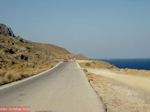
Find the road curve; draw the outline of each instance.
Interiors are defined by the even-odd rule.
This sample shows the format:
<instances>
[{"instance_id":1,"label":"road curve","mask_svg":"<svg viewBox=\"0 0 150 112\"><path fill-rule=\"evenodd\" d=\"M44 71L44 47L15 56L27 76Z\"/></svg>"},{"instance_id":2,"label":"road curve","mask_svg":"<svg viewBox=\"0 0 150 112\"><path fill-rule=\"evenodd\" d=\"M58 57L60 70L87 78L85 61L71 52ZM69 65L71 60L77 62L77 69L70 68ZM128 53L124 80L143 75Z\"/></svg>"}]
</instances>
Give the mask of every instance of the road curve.
<instances>
[{"instance_id":1,"label":"road curve","mask_svg":"<svg viewBox=\"0 0 150 112\"><path fill-rule=\"evenodd\" d=\"M31 108L31 112L104 112L104 110L103 105L94 91L88 82L85 75L84 74L78 67L76 63L74 62L69 62L67 63L62 63L54 69L35 78L34 79L25 81L19 84L13 85L13 86L2 89L0 89L0 106L30 106Z\"/></svg>"}]
</instances>

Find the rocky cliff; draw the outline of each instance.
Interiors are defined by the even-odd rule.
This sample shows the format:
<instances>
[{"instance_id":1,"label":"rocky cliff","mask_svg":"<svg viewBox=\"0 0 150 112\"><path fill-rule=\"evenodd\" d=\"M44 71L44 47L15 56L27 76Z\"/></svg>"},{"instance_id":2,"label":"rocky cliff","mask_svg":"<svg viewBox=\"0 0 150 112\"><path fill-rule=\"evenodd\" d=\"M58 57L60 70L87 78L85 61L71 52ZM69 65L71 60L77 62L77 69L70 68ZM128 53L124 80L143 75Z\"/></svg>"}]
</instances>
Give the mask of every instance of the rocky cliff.
<instances>
[{"instance_id":1,"label":"rocky cliff","mask_svg":"<svg viewBox=\"0 0 150 112\"><path fill-rule=\"evenodd\" d=\"M13 32L10 27L5 26L7 25L1 24L0 25L0 34L3 35L7 36L11 36L15 37L14 33Z\"/></svg>"}]
</instances>

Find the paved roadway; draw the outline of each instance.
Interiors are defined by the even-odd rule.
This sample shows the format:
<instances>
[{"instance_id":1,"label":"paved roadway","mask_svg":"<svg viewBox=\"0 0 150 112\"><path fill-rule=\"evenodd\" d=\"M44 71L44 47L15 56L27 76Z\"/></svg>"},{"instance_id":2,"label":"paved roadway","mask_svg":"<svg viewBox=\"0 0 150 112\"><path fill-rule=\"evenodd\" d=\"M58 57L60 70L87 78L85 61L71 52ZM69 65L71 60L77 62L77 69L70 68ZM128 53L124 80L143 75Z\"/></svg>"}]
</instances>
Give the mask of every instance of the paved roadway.
<instances>
[{"instance_id":1,"label":"paved roadway","mask_svg":"<svg viewBox=\"0 0 150 112\"><path fill-rule=\"evenodd\" d=\"M31 106L31 111L34 112L104 112L104 110L103 105L94 91L88 82L85 75L79 67L75 62L70 62L66 63L62 63L52 70L47 72L42 75L15 85L5 88L0 88L0 106Z\"/></svg>"}]
</instances>

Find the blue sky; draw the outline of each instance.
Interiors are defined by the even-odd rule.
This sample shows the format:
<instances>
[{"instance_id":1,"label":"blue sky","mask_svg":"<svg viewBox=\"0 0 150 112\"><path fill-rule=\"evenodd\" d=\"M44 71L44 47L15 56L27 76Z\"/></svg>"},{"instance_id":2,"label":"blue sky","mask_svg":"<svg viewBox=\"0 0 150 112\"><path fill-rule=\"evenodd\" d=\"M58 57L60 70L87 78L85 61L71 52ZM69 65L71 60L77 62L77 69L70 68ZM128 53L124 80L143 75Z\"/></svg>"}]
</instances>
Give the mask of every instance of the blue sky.
<instances>
[{"instance_id":1,"label":"blue sky","mask_svg":"<svg viewBox=\"0 0 150 112\"><path fill-rule=\"evenodd\" d=\"M19 35L26 39L38 42L55 44L63 47L74 53L81 53L91 58L150 58L150 4L150 0L1 0L0 15L0 23L6 24L12 28L16 35Z\"/></svg>"}]
</instances>

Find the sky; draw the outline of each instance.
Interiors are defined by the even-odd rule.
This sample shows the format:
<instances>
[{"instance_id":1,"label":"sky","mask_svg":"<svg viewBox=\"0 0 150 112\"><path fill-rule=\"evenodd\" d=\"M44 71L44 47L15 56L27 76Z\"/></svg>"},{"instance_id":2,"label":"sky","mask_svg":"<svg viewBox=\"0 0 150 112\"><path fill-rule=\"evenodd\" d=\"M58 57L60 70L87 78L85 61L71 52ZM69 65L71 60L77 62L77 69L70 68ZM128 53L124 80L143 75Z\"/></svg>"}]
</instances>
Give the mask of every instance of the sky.
<instances>
[{"instance_id":1,"label":"sky","mask_svg":"<svg viewBox=\"0 0 150 112\"><path fill-rule=\"evenodd\" d=\"M49 43L57 45L63 47L67 49L73 53L80 53L85 55L90 58L150 58L150 0L0 0L0 22L7 25L11 27L15 34L20 36L28 40L44 43Z\"/></svg>"}]
</instances>

